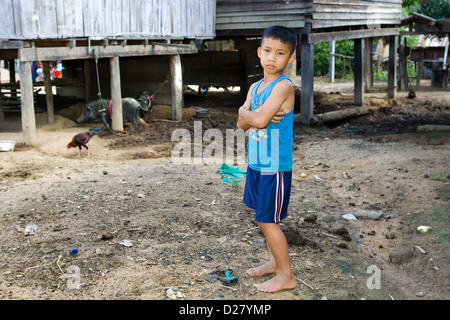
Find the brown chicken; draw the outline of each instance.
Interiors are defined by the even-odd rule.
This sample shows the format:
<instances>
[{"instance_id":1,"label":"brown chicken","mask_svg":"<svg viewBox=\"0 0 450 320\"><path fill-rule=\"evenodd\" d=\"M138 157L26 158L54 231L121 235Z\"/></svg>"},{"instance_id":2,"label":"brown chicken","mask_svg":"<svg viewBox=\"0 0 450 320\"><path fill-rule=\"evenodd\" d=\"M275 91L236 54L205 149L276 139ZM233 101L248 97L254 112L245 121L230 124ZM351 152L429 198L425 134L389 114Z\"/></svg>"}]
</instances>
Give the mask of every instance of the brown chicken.
<instances>
[{"instance_id":1,"label":"brown chicken","mask_svg":"<svg viewBox=\"0 0 450 320\"><path fill-rule=\"evenodd\" d=\"M90 152L88 147L87 144L91 138L93 136L98 134L100 130L99 128L92 128L87 131L87 132L78 134L73 137L71 142L67 145L68 150L72 147L78 147L79 151L77 157L80 157L82 147L87 148L85 149L89 152L88 153L87 157L90 157Z\"/></svg>"}]
</instances>

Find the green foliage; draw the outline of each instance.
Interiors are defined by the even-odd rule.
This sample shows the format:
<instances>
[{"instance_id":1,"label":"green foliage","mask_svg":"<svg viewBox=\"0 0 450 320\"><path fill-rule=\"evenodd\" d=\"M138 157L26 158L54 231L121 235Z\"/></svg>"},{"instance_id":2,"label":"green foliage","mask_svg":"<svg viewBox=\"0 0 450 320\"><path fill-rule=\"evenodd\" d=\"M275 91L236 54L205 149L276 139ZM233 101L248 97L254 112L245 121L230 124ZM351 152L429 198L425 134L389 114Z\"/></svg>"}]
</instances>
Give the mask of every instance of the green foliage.
<instances>
[{"instance_id":1,"label":"green foliage","mask_svg":"<svg viewBox=\"0 0 450 320\"><path fill-rule=\"evenodd\" d=\"M418 0L403 0L402 5L403 8L407 8L412 6L418 3L420 1Z\"/></svg>"},{"instance_id":2,"label":"green foliage","mask_svg":"<svg viewBox=\"0 0 450 320\"><path fill-rule=\"evenodd\" d=\"M450 1L448 0L403 0L402 7L407 13L411 12L415 12L431 17L435 19L443 19L450 18Z\"/></svg>"},{"instance_id":3,"label":"green foliage","mask_svg":"<svg viewBox=\"0 0 450 320\"><path fill-rule=\"evenodd\" d=\"M450 18L450 2L447 0L424 0L420 2L421 4L421 13L427 16L431 17L435 19L441 19Z\"/></svg>"},{"instance_id":4,"label":"green foliage","mask_svg":"<svg viewBox=\"0 0 450 320\"><path fill-rule=\"evenodd\" d=\"M410 61L408 61L407 64L407 68L408 76L413 77L410 79L412 84L413 82L415 85L417 78L417 71L415 67L414 62Z\"/></svg>"},{"instance_id":5,"label":"green foliage","mask_svg":"<svg viewBox=\"0 0 450 320\"><path fill-rule=\"evenodd\" d=\"M388 76L388 73L386 71L382 71L378 72L374 71L373 76L374 80L388 81L387 80Z\"/></svg>"},{"instance_id":6,"label":"green foliage","mask_svg":"<svg viewBox=\"0 0 450 320\"><path fill-rule=\"evenodd\" d=\"M435 19L448 18L450 17L450 0L403 0L402 6L403 8L403 16L407 16L409 12L417 12L431 17ZM314 47L314 70L315 76L321 76L329 74L329 58L330 44L326 42L324 43L316 43ZM336 56L335 63L335 72L336 78L342 78L344 79L353 77L351 70L354 70L354 59L345 59L345 67L343 57ZM354 55L354 40L344 40L342 41L336 41L336 46L335 53L338 54L353 57ZM407 36L407 43L409 47L416 48L418 44L418 36ZM386 80L387 77L385 72L374 73L374 78L377 80ZM409 68L410 74L415 72L413 68Z\"/></svg>"},{"instance_id":7,"label":"green foliage","mask_svg":"<svg viewBox=\"0 0 450 320\"><path fill-rule=\"evenodd\" d=\"M314 72L317 77L317 75L319 76L328 74L329 68L329 55L330 45L327 41L323 43L316 43L314 47Z\"/></svg>"},{"instance_id":8,"label":"green foliage","mask_svg":"<svg viewBox=\"0 0 450 320\"><path fill-rule=\"evenodd\" d=\"M315 75L318 76L325 75L329 73L329 57L330 45L327 41L326 43L316 43L314 49L314 67ZM344 58L336 56L335 63L335 70L336 78L345 78L348 76L352 77L353 75L350 71L350 63L351 65L351 70L354 70L354 59L350 59L346 58L344 71ZM341 41L336 41L335 46L335 53L338 54L347 56L352 57L354 56L354 40L343 40Z\"/></svg>"}]
</instances>

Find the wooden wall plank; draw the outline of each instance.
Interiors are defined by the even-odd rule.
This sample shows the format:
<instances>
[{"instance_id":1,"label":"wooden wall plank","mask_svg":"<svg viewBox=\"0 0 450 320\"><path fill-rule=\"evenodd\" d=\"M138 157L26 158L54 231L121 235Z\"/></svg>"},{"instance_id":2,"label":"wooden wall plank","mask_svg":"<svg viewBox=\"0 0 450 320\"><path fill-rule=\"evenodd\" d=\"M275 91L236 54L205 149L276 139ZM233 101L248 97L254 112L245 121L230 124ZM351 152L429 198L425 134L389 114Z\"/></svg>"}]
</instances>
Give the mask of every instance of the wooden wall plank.
<instances>
[{"instance_id":1,"label":"wooden wall plank","mask_svg":"<svg viewBox=\"0 0 450 320\"><path fill-rule=\"evenodd\" d=\"M57 27L56 4L55 0L41 0L38 9L37 13L39 18L39 27L40 25L39 33L39 37L43 38L47 38L54 37L55 33L58 34Z\"/></svg>"},{"instance_id":2,"label":"wooden wall plank","mask_svg":"<svg viewBox=\"0 0 450 320\"><path fill-rule=\"evenodd\" d=\"M39 7L38 1L19 0L18 3L19 14L22 30L21 30L23 35L29 35L32 37L37 38L39 34L40 27L39 22L39 17L38 13Z\"/></svg>"},{"instance_id":3,"label":"wooden wall plank","mask_svg":"<svg viewBox=\"0 0 450 320\"><path fill-rule=\"evenodd\" d=\"M57 29L56 31L57 37L72 37L77 36L83 33L83 9L78 0L56 0L56 11Z\"/></svg>"},{"instance_id":4,"label":"wooden wall plank","mask_svg":"<svg viewBox=\"0 0 450 320\"><path fill-rule=\"evenodd\" d=\"M216 0L0 0L3 16L0 25L0 39L26 39L33 40L42 38L49 39L83 37L89 37L93 39L103 39L107 37L133 38L140 37L165 38L213 38L215 31L215 16ZM196 18L191 20L187 18L192 16Z\"/></svg>"},{"instance_id":5,"label":"wooden wall plank","mask_svg":"<svg viewBox=\"0 0 450 320\"><path fill-rule=\"evenodd\" d=\"M2 6L3 16L1 20L0 18L0 38L5 37L7 37L12 34L15 34L14 13L14 9L13 4L11 0L5 0L0 2Z\"/></svg>"},{"instance_id":6,"label":"wooden wall plank","mask_svg":"<svg viewBox=\"0 0 450 320\"><path fill-rule=\"evenodd\" d=\"M345 1L339 0L312 0L292 1L270 0L217 0L217 8L216 25L217 31L225 32L230 31L242 32L246 29L262 29L274 24L284 25L293 28L304 28L306 22L312 15L312 28L317 29L350 26L363 26L371 28L378 28L383 25L400 25L402 6L402 0L349 0Z\"/></svg>"}]
</instances>

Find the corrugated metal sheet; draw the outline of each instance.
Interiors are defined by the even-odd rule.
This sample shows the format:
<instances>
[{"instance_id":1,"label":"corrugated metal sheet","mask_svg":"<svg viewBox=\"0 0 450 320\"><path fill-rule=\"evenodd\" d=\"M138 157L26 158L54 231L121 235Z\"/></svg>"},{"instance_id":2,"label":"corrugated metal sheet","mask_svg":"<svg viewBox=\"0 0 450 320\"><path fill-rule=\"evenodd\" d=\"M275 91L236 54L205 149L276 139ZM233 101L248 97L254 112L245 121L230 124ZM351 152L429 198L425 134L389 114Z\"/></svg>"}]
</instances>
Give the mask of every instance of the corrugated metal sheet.
<instances>
[{"instance_id":1,"label":"corrugated metal sheet","mask_svg":"<svg viewBox=\"0 0 450 320\"><path fill-rule=\"evenodd\" d=\"M0 21L0 39L49 39L83 37L101 38L114 37L178 38L213 38L215 34L215 22L216 0L0 0L0 5L3 17Z\"/></svg>"},{"instance_id":2,"label":"corrugated metal sheet","mask_svg":"<svg viewBox=\"0 0 450 320\"><path fill-rule=\"evenodd\" d=\"M419 40L418 47L411 51L410 59L413 61L436 62L444 62L448 64L450 59L449 54L449 38L448 36L440 38L433 36L422 35Z\"/></svg>"},{"instance_id":3,"label":"corrugated metal sheet","mask_svg":"<svg viewBox=\"0 0 450 320\"><path fill-rule=\"evenodd\" d=\"M425 35L421 35L418 42L418 47L424 47L422 48L433 47L444 47L448 46L449 41L449 37L442 37L440 38L436 36Z\"/></svg>"}]
</instances>

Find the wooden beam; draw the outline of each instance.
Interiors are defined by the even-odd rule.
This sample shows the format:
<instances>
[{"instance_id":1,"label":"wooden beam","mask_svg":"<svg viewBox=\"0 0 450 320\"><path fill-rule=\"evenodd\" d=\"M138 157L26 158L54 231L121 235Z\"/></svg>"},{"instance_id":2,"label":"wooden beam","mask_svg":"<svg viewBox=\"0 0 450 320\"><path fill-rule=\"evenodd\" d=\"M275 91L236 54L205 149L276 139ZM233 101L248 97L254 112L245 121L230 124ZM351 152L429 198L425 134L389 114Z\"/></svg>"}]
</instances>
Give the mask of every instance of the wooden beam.
<instances>
[{"instance_id":1,"label":"wooden beam","mask_svg":"<svg viewBox=\"0 0 450 320\"><path fill-rule=\"evenodd\" d=\"M77 47L73 48L67 47L39 48L23 48L19 49L19 59L24 62L43 61L89 59L95 58L92 48L95 48L99 59L101 58L124 57L142 56L163 55L186 54L193 54L198 52L197 48L193 45L173 45L152 43L148 45L145 45L106 46L86 47Z\"/></svg>"},{"instance_id":2,"label":"wooden beam","mask_svg":"<svg viewBox=\"0 0 450 320\"><path fill-rule=\"evenodd\" d=\"M398 60L397 56L398 42L398 35L394 35L389 37L389 54L388 77L388 99L395 99L397 91L397 68Z\"/></svg>"},{"instance_id":3,"label":"wooden beam","mask_svg":"<svg viewBox=\"0 0 450 320\"><path fill-rule=\"evenodd\" d=\"M431 26L435 25L436 21L435 19L415 12L413 12L409 15L413 17L413 21L417 23L422 24L431 25Z\"/></svg>"},{"instance_id":4,"label":"wooden beam","mask_svg":"<svg viewBox=\"0 0 450 320\"><path fill-rule=\"evenodd\" d=\"M54 104L53 99L52 86L50 76L50 62L44 60L43 64L44 82L46 95L47 111L47 120L49 124L54 123Z\"/></svg>"},{"instance_id":5,"label":"wooden beam","mask_svg":"<svg viewBox=\"0 0 450 320\"><path fill-rule=\"evenodd\" d=\"M363 39L355 39L354 42L355 69L354 76L354 101L355 105L362 106L364 102L364 43Z\"/></svg>"},{"instance_id":6,"label":"wooden beam","mask_svg":"<svg viewBox=\"0 0 450 320\"><path fill-rule=\"evenodd\" d=\"M111 91L111 97L112 103L111 102L112 125L112 131L123 131L123 117L122 102L121 89L120 68L120 64L119 57L111 57L110 60L110 71L111 77L110 75Z\"/></svg>"},{"instance_id":7,"label":"wooden beam","mask_svg":"<svg viewBox=\"0 0 450 320\"><path fill-rule=\"evenodd\" d=\"M23 47L23 41L7 40L0 40L0 49L19 49Z\"/></svg>"},{"instance_id":8,"label":"wooden beam","mask_svg":"<svg viewBox=\"0 0 450 320\"><path fill-rule=\"evenodd\" d=\"M300 116L301 123L308 125L311 117L313 115L314 89L314 44L309 42L308 41L308 34L301 34L301 59L302 63L301 72L301 118Z\"/></svg>"},{"instance_id":9,"label":"wooden beam","mask_svg":"<svg viewBox=\"0 0 450 320\"><path fill-rule=\"evenodd\" d=\"M35 115L34 104L33 92L32 71L32 62L25 62L21 61L19 67L21 78L20 84L21 96L21 115L24 145L35 146L37 142L36 129Z\"/></svg>"},{"instance_id":10,"label":"wooden beam","mask_svg":"<svg viewBox=\"0 0 450 320\"><path fill-rule=\"evenodd\" d=\"M172 93L171 92L172 97L172 119L179 122L182 118L183 96L183 92L182 88L183 86L182 69L180 55L171 55L170 58L171 87Z\"/></svg>"},{"instance_id":11,"label":"wooden beam","mask_svg":"<svg viewBox=\"0 0 450 320\"><path fill-rule=\"evenodd\" d=\"M344 119L352 118L357 116L369 114L375 111L377 107L368 107L362 106L364 107L360 107L348 109L332 111L320 114L313 115L310 120L310 125L316 125L320 126L326 123L340 121ZM295 122L295 115L294 120Z\"/></svg>"},{"instance_id":12,"label":"wooden beam","mask_svg":"<svg viewBox=\"0 0 450 320\"><path fill-rule=\"evenodd\" d=\"M400 34L398 28L383 28L379 29L365 29L359 30L339 31L335 31L315 33L311 33L309 36L309 40L311 43L324 42L329 42L334 40L338 41L339 40L348 40L362 38L368 38L384 36L396 35Z\"/></svg>"}]
</instances>

